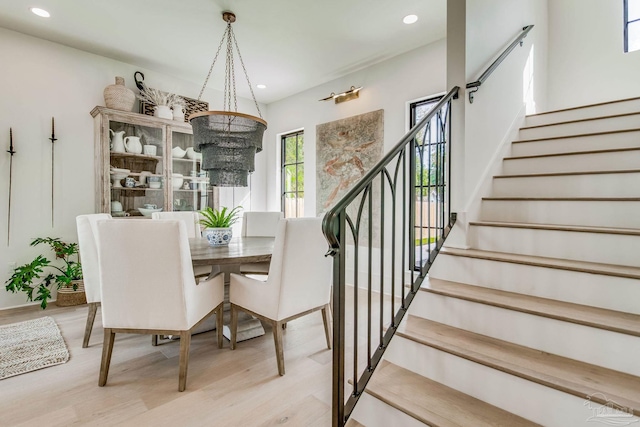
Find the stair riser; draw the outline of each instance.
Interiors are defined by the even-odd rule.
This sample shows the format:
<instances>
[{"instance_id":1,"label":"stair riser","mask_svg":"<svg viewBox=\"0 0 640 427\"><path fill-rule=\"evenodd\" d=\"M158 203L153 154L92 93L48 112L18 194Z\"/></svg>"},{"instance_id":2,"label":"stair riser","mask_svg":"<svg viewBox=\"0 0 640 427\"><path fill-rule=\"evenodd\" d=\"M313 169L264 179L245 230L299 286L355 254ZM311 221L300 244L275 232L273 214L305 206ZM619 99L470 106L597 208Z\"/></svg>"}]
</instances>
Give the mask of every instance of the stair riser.
<instances>
[{"instance_id":1,"label":"stair riser","mask_svg":"<svg viewBox=\"0 0 640 427\"><path fill-rule=\"evenodd\" d=\"M513 159L504 159L502 174L506 175L515 174L544 173L579 172L611 170L627 170L640 169L640 150L635 151L627 151L560 156L535 158Z\"/></svg>"},{"instance_id":2,"label":"stair riser","mask_svg":"<svg viewBox=\"0 0 640 427\"><path fill-rule=\"evenodd\" d=\"M592 120L559 124L533 128L522 128L519 132L519 139L531 139L555 137L560 136L576 135L588 133L614 131L619 130L640 128L640 114L633 115L607 118Z\"/></svg>"},{"instance_id":3,"label":"stair riser","mask_svg":"<svg viewBox=\"0 0 640 427\"><path fill-rule=\"evenodd\" d=\"M583 404L584 398L574 396L473 362L398 336L392 342L385 354L385 359L400 366L505 410L540 424L548 426L583 426L590 413Z\"/></svg>"},{"instance_id":4,"label":"stair riser","mask_svg":"<svg viewBox=\"0 0 640 427\"><path fill-rule=\"evenodd\" d=\"M627 228L640 228L640 201L507 201L483 200L481 206L481 219L485 221L564 225L593 226Z\"/></svg>"},{"instance_id":5,"label":"stair riser","mask_svg":"<svg viewBox=\"0 0 640 427\"><path fill-rule=\"evenodd\" d=\"M405 413L367 393L363 393L358 402L351 416L355 420L361 424L368 427L387 427L392 426L415 427L425 427L426 425Z\"/></svg>"},{"instance_id":6,"label":"stair riser","mask_svg":"<svg viewBox=\"0 0 640 427\"><path fill-rule=\"evenodd\" d=\"M536 198L540 197L557 198L578 198L582 197L597 198L627 198L640 196L640 172L634 173L595 174L583 175L570 175L531 177L494 178L493 185L492 197L509 197Z\"/></svg>"},{"instance_id":7,"label":"stair riser","mask_svg":"<svg viewBox=\"0 0 640 427\"><path fill-rule=\"evenodd\" d=\"M512 149L511 156L524 156L582 151L588 151L619 148L625 148L640 147L640 131L625 132L600 135L555 139L527 142L516 142L512 144Z\"/></svg>"},{"instance_id":8,"label":"stair riser","mask_svg":"<svg viewBox=\"0 0 640 427\"><path fill-rule=\"evenodd\" d=\"M441 252L429 272L429 277L527 295L624 312L640 314L640 285L637 279L633 279L527 265L473 258L447 255Z\"/></svg>"},{"instance_id":9,"label":"stair riser","mask_svg":"<svg viewBox=\"0 0 640 427\"><path fill-rule=\"evenodd\" d=\"M526 126L536 126L560 122L576 120L636 112L640 112L640 99L628 100L630 101L618 102L597 106L569 110L552 113L530 116L525 118Z\"/></svg>"},{"instance_id":10,"label":"stair riser","mask_svg":"<svg viewBox=\"0 0 640 427\"><path fill-rule=\"evenodd\" d=\"M640 247L640 236L621 235L617 234L591 233L517 228L479 226L471 225L469 232L469 241L472 248L482 250L583 261L620 265L640 267L640 258L636 250Z\"/></svg>"},{"instance_id":11,"label":"stair riser","mask_svg":"<svg viewBox=\"0 0 640 427\"><path fill-rule=\"evenodd\" d=\"M637 361L637 356L640 352L640 340L636 337L577 324L530 314L421 291L416 296L409 310L410 314L466 330L528 347L635 375L640 375L640 365Z\"/></svg>"}]
</instances>

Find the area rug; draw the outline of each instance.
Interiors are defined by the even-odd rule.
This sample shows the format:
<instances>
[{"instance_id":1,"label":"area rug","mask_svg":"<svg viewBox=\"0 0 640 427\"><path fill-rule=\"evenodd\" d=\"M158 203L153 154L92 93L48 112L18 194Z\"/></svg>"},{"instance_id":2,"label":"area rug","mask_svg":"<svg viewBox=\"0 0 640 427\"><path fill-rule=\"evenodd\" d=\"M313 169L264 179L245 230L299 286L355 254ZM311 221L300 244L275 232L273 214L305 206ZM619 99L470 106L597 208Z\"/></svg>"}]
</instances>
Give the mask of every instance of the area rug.
<instances>
[{"instance_id":1,"label":"area rug","mask_svg":"<svg viewBox=\"0 0 640 427\"><path fill-rule=\"evenodd\" d=\"M7 378L47 367L67 362L69 358L69 352L58 328L54 320L50 317L43 317L38 319L0 326L0 379Z\"/></svg>"}]
</instances>

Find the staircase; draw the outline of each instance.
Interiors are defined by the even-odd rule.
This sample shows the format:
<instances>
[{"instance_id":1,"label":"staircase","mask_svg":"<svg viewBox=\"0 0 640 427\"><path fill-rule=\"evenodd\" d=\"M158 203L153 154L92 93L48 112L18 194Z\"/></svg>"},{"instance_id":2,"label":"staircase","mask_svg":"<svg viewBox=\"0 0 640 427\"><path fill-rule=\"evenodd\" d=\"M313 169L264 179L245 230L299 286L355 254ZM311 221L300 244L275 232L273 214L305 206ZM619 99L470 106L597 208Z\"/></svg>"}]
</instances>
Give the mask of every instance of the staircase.
<instances>
[{"instance_id":1,"label":"staircase","mask_svg":"<svg viewBox=\"0 0 640 427\"><path fill-rule=\"evenodd\" d=\"M351 417L352 425L376 426L549 426L640 425L640 98L636 98L528 116L517 140L512 142L510 157L504 158L502 174L493 178L492 196L482 199L480 220L469 224L468 235L470 249L443 248L374 375Z\"/></svg>"}]
</instances>

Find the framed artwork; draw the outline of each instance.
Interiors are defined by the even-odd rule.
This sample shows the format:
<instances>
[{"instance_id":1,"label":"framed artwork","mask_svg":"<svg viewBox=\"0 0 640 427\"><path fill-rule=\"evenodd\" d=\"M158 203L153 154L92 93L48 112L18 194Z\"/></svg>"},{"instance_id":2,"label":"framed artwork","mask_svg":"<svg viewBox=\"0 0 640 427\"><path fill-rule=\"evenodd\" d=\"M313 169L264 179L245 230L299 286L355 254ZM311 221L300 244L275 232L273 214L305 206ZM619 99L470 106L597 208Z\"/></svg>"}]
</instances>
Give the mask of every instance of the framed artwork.
<instances>
[{"instance_id":1,"label":"framed artwork","mask_svg":"<svg viewBox=\"0 0 640 427\"><path fill-rule=\"evenodd\" d=\"M382 157L384 137L383 119L384 109L317 125L316 130L316 171L317 175L316 188L316 209L318 215L324 214L350 190Z\"/></svg>"}]
</instances>

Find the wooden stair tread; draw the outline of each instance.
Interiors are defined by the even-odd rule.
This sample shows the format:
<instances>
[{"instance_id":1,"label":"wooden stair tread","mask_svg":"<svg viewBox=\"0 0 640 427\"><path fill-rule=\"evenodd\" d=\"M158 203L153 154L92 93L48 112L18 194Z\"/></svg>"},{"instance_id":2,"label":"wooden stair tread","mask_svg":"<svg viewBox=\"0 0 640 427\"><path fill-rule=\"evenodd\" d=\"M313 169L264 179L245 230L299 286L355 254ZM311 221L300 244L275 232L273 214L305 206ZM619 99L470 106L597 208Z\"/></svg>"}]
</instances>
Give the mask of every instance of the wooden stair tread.
<instances>
[{"instance_id":1,"label":"wooden stair tread","mask_svg":"<svg viewBox=\"0 0 640 427\"><path fill-rule=\"evenodd\" d=\"M547 111L534 114L526 115L526 117L533 117L546 115L556 113L577 110L594 107L605 105L615 104L617 103L638 100L640 99L640 97L631 97L633 98L628 98L596 103L583 105L572 107L554 110Z\"/></svg>"},{"instance_id":2,"label":"wooden stair tread","mask_svg":"<svg viewBox=\"0 0 640 427\"><path fill-rule=\"evenodd\" d=\"M494 227L513 228L530 229L575 232L583 232L605 234L631 235L636 236L640 236L640 229L617 228L611 227L581 226L560 225L550 224L521 223L511 222L482 221L469 222L469 226L479 226Z\"/></svg>"},{"instance_id":3,"label":"wooden stair tread","mask_svg":"<svg viewBox=\"0 0 640 427\"><path fill-rule=\"evenodd\" d=\"M635 376L526 347L453 327L414 316L408 316L407 321L398 329L397 334L403 337L489 367L580 397L592 396L591 400L603 404L607 403L601 394L623 406L632 408L636 415L640 414L640 378Z\"/></svg>"},{"instance_id":4,"label":"wooden stair tread","mask_svg":"<svg viewBox=\"0 0 640 427\"><path fill-rule=\"evenodd\" d=\"M640 112L627 112L629 113L611 114L613 115L600 116L589 118L585 118L568 120L557 122L550 123L546 124L536 125L522 127L519 129L524 130L542 128L546 127L562 125L593 121L610 119L613 118L626 117L631 116L640 115Z\"/></svg>"},{"instance_id":5,"label":"wooden stair tread","mask_svg":"<svg viewBox=\"0 0 640 427\"><path fill-rule=\"evenodd\" d=\"M640 131L640 128L633 129L627 129L607 131L568 135L561 136L545 137L527 139L515 140L511 143L522 143L537 142L551 140L563 139L583 137L598 136L630 132L635 132Z\"/></svg>"},{"instance_id":6,"label":"wooden stair tread","mask_svg":"<svg viewBox=\"0 0 640 427\"><path fill-rule=\"evenodd\" d=\"M640 169L632 169L630 170L612 170L590 171L568 172L554 172L546 173L524 174L518 174L496 175L493 177L494 179L515 178L534 178L539 177L562 176L587 175L616 174L640 173Z\"/></svg>"},{"instance_id":7,"label":"wooden stair tread","mask_svg":"<svg viewBox=\"0 0 640 427\"><path fill-rule=\"evenodd\" d=\"M512 160L533 159L538 158L555 157L580 155L597 154L621 152L640 151L640 147L627 147L625 148L617 148L596 150L580 151L576 151L557 153L539 154L535 155L519 156L505 157L503 160L507 161Z\"/></svg>"},{"instance_id":8,"label":"wooden stair tread","mask_svg":"<svg viewBox=\"0 0 640 427\"><path fill-rule=\"evenodd\" d=\"M376 370L364 391L420 421L434 427L451 427L472 426L476 427L513 426L535 426L539 425L453 389L383 360Z\"/></svg>"},{"instance_id":9,"label":"wooden stair tread","mask_svg":"<svg viewBox=\"0 0 640 427\"><path fill-rule=\"evenodd\" d=\"M420 290L446 296L521 312L611 331L640 337L640 315L587 306L544 298L493 289L437 279L429 279L424 281Z\"/></svg>"},{"instance_id":10,"label":"wooden stair tread","mask_svg":"<svg viewBox=\"0 0 640 427\"><path fill-rule=\"evenodd\" d=\"M450 255L501 262L505 262L547 268L561 269L580 272L636 279L640 279L640 268L636 267L578 261L507 253L478 250L479 249L461 249L446 247L442 247L440 254Z\"/></svg>"}]
</instances>

